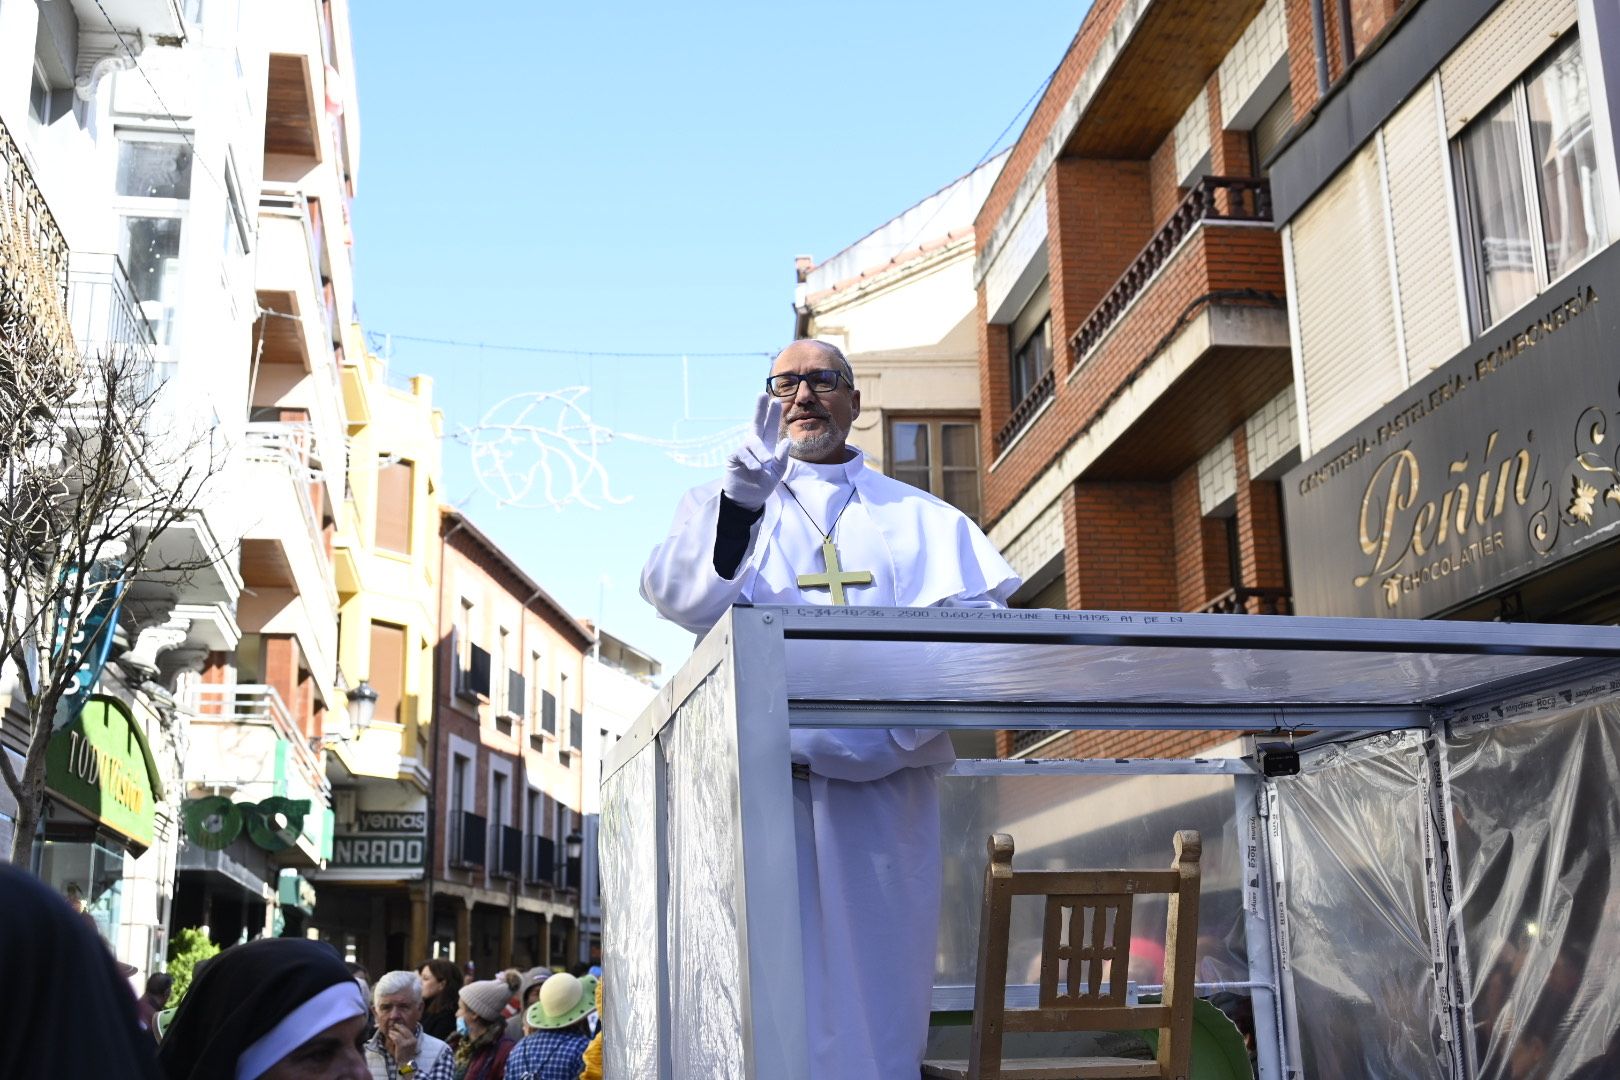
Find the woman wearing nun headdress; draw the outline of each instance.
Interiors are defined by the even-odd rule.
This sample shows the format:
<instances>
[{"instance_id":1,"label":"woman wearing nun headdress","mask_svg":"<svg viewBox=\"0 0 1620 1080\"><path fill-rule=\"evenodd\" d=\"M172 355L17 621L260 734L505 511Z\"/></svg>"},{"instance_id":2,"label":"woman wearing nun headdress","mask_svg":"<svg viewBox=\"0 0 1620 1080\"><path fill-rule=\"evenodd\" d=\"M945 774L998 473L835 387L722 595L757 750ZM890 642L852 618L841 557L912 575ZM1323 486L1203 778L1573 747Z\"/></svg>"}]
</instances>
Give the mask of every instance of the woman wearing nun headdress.
<instances>
[{"instance_id":1,"label":"woman wearing nun headdress","mask_svg":"<svg viewBox=\"0 0 1620 1080\"><path fill-rule=\"evenodd\" d=\"M0 1077L94 1077L98 1080L159 1080L153 1040L137 1023L134 991L92 923L46 884L25 872L0 861L0 966L12 991L6 998L4 1036L0 1038Z\"/></svg>"},{"instance_id":2,"label":"woman wearing nun headdress","mask_svg":"<svg viewBox=\"0 0 1620 1080\"><path fill-rule=\"evenodd\" d=\"M167 1080L370 1080L361 1044L369 1012L362 993L340 957L330 946L303 938L264 939L232 947L201 965L162 1042L158 1057Z\"/></svg>"}]
</instances>

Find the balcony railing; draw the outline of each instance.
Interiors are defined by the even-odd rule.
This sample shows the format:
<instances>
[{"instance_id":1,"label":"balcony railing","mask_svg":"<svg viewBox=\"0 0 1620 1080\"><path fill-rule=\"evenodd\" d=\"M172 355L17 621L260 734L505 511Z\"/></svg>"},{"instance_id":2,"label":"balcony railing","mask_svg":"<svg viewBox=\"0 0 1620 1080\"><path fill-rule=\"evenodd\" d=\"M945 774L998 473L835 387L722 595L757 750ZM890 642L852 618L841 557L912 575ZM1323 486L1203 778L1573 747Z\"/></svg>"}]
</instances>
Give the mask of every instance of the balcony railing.
<instances>
[{"instance_id":1,"label":"balcony railing","mask_svg":"<svg viewBox=\"0 0 1620 1080\"><path fill-rule=\"evenodd\" d=\"M17 143L0 122L0 306L27 316L40 337L41 347L34 352L37 359L54 354L59 363L76 354L66 310L68 248L60 228L41 193Z\"/></svg>"},{"instance_id":2,"label":"balcony railing","mask_svg":"<svg viewBox=\"0 0 1620 1080\"><path fill-rule=\"evenodd\" d=\"M1266 179L1210 176L1204 178L1192 188L1171 216L1071 338L1072 356L1077 363L1091 352L1168 260L1188 234L1204 221L1271 222L1272 210L1269 183Z\"/></svg>"},{"instance_id":3,"label":"balcony railing","mask_svg":"<svg viewBox=\"0 0 1620 1080\"><path fill-rule=\"evenodd\" d=\"M1293 615L1291 591L1280 588L1252 588L1238 587L1230 589L1209 601L1200 611L1204 613L1221 614L1244 614L1249 613L1275 615Z\"/></svg>"},{"instance_id":4,"label":"balcony railing","mask_svg":"<svg viewBox=\"0 0 1620 1080\"><path fill-rule=\"evenodd\" d=\"M312 425L299 421L262 421L248 423L245 428L245 453L247 461L273 465L285 469L294 485L294 493L309 539L316 552L315 562L329 595L336 595L336 579L330 560L326 555L324 526L317 516L311 493L312 486L323 482L323 476L313 467L319 462L319 452Z\"/></svg>"},{"instance_id":5,"label":"balcony railing","mask_svg":"<svg viewBox=\"0 0 1620 1080\"><path fill-rule=\"evenodd\" d=\"M489 832L487 822L483 816L465 811L452 811L449 816L449 862L451 866L463 868L480 868L486 865L486 846Z\"/></svg>"},{"instance_id":6,"label":"balcony railing","mask_svg":"<svg viewBox=\"0 0 1620 1080\"><path fill-rule=\"evenodd\" d=\"M1054 733L1047 729L1023 729L1011 731L1012 741L1011 754L1015 756L1027 751Z\"/></svg>"},{"instance_id":7,"label":"balcony railing","mask_svg":"<svg viewBox=\"0 0 1620 1080\"><path fill-rule=\"evenodd\" d=\"M522 830L511 826L496 826L491 828L491 837L497 858L490 871L497 876L516 878L521 875L523 867L523 835Z\"/></svg>"},{"instance_id":8,"label":"balcony railing","mask_svg":"<svg viewBox=\"0 0 1620 1080\"><path fill-rule=\"evenodd\" d=\"M528 839L528 865L525 871L525 881L531 884L552 884L556 877L556 867L555 844L550 838L540 835L530 835Z\"/></svg>"},{"instance_id":9,"label":"balcony railing","mask_svg":"<svg viewBox=\"0 0 1620 1080\"><path fill-rule=\"evenodd\" d=\"M266 726L290 745L292 755L311 787L325 794L331 790L320 761L275 686L261 684L197 684L190 690L190 703L193 714L192 725L227 724Z\"/></svg>"},{"instance_id":10,"label":"balcony railing","mask_svg":"<svg viewBox=\"0 0 1620 1080\"><path fill-rule=\"evenodd\" d=\"M1026 427L1045 402L1052 397L1055 391L1055 370L1049 367L1046 371L1014 409L1009 419L996 433L994 442L997 452L1004 450L1018 433Z\"/></svg>"},{"instance_id":11,"label":"balcony railing","mask_svg":"<svg viewBox=\"0 0 1620 1080\"><path fill-rule=\"evenodd\" d=\"M67 308L73 334L81 354L108 365L123 376L132 393L142 400L157 390L166 377L168 365L158 366L156 338L118 256L108 253L72 253L69 265Z\"/></svg>"}]
</instances>

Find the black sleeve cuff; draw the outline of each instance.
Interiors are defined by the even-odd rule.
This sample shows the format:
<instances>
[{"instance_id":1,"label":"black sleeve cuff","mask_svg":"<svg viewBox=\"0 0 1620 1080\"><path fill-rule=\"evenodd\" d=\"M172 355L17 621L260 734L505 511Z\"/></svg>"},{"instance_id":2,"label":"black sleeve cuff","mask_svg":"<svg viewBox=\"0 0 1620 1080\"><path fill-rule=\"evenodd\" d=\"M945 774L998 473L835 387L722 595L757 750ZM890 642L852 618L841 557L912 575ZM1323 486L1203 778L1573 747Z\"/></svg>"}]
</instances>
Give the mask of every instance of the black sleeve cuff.
<instances>
[{"instance_id":1,"label":"black sleeve cuff","mask_svg":"<svg viewBox=\"0 0 1620 1080\"><path fill-rule=\"evenodd\" d=\"M734 578L747 551L752 528L763 514L763 508L749 509L736 503L721 492L717 529L713 554L713 567L720 577L729 580Z\"/></svg>"}]
</instances>

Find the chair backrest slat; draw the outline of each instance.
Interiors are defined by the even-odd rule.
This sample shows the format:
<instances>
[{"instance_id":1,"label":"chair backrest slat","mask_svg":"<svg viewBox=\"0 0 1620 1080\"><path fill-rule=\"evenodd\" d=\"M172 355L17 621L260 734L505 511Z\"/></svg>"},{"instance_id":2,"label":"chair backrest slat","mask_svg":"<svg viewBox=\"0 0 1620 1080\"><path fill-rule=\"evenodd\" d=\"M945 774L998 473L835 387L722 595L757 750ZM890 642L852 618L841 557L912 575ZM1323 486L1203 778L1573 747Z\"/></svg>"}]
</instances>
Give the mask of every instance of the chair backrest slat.
<instances>
[{"instance_id":1,"label":"chair backrest slat","mask_svg":"<svg viewBox=\"0 0 1620 1080\"><path fill-rule=\"evenodd\" d=\"M1168 871L1092 870L1012 870L1013 838L1003 833L989 837L975 1003L968 1072L969 1080L1000 1080L1004 1033L1011 1031L1099 1031L1159 1027L1158 1068L1163 1080L1184 1080L1188 1077L1200 878L1201 839L1196 831L1182 830L1174 837L1175 859ZM1134 898L1143 895L1168 895L1163 999L1159 1005L1127 1005L1127 995ZM1011 902L1013 895L1037 895L1045 898L1037 1007L1007 1011L1005 1002L1007 958Z\"/></svg>"}]
</instances>

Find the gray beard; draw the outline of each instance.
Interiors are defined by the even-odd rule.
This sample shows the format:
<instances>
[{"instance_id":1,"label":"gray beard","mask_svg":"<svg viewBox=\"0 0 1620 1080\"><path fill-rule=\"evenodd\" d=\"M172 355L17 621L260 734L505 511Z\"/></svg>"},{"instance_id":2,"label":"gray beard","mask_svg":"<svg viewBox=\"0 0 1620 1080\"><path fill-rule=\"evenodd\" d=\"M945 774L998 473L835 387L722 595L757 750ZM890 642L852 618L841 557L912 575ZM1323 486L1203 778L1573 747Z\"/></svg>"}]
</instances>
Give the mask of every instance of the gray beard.
<instances>
[{"instance_id":1,"label":"gray beard","mask_svg":"<svg viewBox=\"0 0 1620 1080\"><path fill-rule=\"evenodd\" d=\"M847 431L840 431L830 426L818 433L798 440L793 440L790 449L790 456L803 461L823 456L838 447L847 437Z\"/></svg>"}]
</instances>

